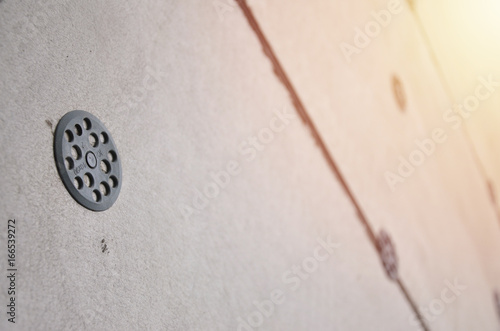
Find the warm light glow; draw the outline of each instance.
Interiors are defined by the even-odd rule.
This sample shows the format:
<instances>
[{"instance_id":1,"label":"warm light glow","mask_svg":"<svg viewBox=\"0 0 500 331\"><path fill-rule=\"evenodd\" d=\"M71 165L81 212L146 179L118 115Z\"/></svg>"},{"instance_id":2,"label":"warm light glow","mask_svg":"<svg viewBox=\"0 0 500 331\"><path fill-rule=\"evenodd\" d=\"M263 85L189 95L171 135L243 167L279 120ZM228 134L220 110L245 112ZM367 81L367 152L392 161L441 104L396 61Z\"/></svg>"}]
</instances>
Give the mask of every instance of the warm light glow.
<instances>
[{"instance_id":1,"label":"warm light glow","mask_svg":"<svg viewBox=\"0 0 500 331\"><path fill-rule=\"evenodd\" d=\"M440 29L442 25L446 24L455 30L446 35L451 39L447 43L451 49L450 60L453 58L466 62L457 64L457 69L462 68L464 64L470 68L470 62L474 63L483 68L490 68L490 70L498 67L498 56L500 53L500 0L458 0L450 1L444 1L443 11L435 13L444 17L435 17L436 26L433 29ZM434 33L431 29L429 33Z\"/></svg>"},{"instance_id":2,"label":"warm light glow","mask_svg":"<svg viewBox=\"0 0 500 331\"><path fill-rule=\"evenodd\" d=\"M476 82L477 76L491 74L500 74L500 0L437 0L433 1L423 2L421 14L422 20L434 50L438 56L440 65L446 73L451 89L455 92L457 97L466 95Z\"/></svg>"}]
</instances>

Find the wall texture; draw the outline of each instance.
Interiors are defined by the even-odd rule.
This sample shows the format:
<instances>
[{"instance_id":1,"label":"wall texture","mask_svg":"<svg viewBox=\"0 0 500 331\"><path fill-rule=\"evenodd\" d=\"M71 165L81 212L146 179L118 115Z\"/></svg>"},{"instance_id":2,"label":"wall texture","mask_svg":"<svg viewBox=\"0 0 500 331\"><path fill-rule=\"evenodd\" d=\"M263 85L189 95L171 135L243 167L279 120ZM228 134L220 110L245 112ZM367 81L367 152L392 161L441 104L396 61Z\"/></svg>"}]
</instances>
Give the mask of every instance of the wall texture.
<instances>
[{"instance_id":1,"label":"wall texture","mask_svg":"<svg viewBox=\"0 0 500 331\"><path fill-rule=\"evenodd\" d=\"M395 1L195 1L4 1L0 3L0 168L1 266L0 304L8 304L7 261L7 219L16 219L17 281L15 326L2 314L0 330L421 330L498 330L500 323L493 291L500 290L500 223L483 168L494 169L494 164L476 156L484 142L444 120L443 115L453 102L420 19L406 3ZM104 122L118 146L123 168L122 191L114 207L98 214L77 205L63 186L54 163L53 134L60 117L74 109L88 110ZM396 281L389 278L384 269L377 237L383 229L392 239L400 266ZM378 18L380 29L360 48L357 33ZM491 135L492 147L499 142Z\"/></svg>"}]
</instances>

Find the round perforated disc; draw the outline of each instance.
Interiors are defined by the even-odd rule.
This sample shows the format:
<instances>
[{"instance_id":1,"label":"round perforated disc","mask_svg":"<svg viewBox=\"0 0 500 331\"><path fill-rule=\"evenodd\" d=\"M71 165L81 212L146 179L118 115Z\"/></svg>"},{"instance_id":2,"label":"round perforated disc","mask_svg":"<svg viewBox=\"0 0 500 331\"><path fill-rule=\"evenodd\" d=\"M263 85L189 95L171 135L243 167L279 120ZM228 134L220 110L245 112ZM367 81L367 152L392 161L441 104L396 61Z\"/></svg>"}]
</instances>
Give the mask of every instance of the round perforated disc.
<instances>
[{"instance_id":1,"label":"round perforated disc","mask_svg":"<svg viewBox=\"0 0 500 331\"><path fill-rule=\"evenodd\" d=\"M121 166L118 151L110 133L99 119L86 111L76 110L68 113L62 117L58 124L55 132L54 145L55 160L59 174L66 188L74 199L83 206L94 211L103 211L111 207L118 197L121 186Z\"/></svg>"}]
</instances>

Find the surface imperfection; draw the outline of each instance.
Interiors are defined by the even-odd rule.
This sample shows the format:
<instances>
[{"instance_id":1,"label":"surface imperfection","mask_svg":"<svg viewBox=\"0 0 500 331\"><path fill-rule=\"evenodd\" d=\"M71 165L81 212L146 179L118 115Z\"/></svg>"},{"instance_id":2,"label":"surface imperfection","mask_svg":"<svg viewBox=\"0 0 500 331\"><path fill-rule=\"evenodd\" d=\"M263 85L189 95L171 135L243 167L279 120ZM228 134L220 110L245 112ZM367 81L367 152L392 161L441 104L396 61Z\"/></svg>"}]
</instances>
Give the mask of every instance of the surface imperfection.
<instances>
[{"instance_id":1,"label":"surface imperfection","mask_svg":"<svg viewBox=\"0 0 500 331\"><path fill-rule=\"evenodd\" d=\"M499 319L500 317L500 291L495 291L494 295L494 299L498 315Z\"/></svg>"},{"instance_id":2,"label":"surface imperfection","mask_svg":"<svg viewBox=\"0 0 500 331\"><path fill-rule=\"evenodd\" d=\"M109 253L107 245L105 241L105 239L102 239L101 243L101 247L102 253Z\"/></svg>"},{"instance_id":3,"label":"surface imperfection","mask_svg":"<svg viewBox=\"0 0 500 331\"><path fill-rule=\"evenodd\" d=\"M406 97L401 80L396 76L392 76L392 85L394 96L399 107L403 113L406 109L407 102Z\"/></svg>"},{"instance_id":4,"label":"surface imperfection","mask_svg":"<svg viewBox=\"0 0 500 331\"><path fill-rule=\"evenodd\" d=\"M52 121L48 120L45 121L48 126L52 129L52 125L53 127Z\"/></svg>"},{"instance_id":5,"label":"surface imperfection","mask_svg":"<svg viewBox=\"0 0 500 331\"><path fill-rule=\"evenodd\" d=\"M491 199L494 204L496 203L496 198L495 189L493 183L490 181L488 181L488 188L490 196Z\"/></svg>"},{"instance_id":6,"label":"surface imperfection","mask_svg":"<svg viewBox=\"0 0 500 331\"><path fill-rule=\"evenodd\" d=\"M398 272L398 259L393 242L389 235L385 230L381 230L377 239L377 243L378 249L380 253L384 268L387 274L390 279L395 281L399 279Z\"/></svg>"},{"instance_id":7,"label":"surface imperfection","mask_svg":"<svg viewBox=\"0 0 500 331\"><path fill-rule=\"evenodd\" d=\"M408 0L408 4L412 11L415 11L415 5L414 0Z\"/></svg>"}]
</instances>

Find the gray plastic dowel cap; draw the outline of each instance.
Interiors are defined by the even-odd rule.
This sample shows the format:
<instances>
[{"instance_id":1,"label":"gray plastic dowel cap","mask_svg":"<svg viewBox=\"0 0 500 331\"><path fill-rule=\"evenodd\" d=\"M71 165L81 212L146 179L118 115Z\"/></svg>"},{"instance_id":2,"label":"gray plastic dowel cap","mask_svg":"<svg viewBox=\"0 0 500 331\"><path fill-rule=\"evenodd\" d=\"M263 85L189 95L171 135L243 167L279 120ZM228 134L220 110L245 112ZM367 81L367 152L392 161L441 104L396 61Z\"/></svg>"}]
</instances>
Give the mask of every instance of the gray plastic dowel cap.
<instances>
[{"instance_id":1,"label":"gray plastic dowel cap","mask_svg":"<svg viewBox=\"0 0 500 331\"><path fill-rule=\"evenodd\" d=\"M110 133L99 119L90 113L76 109L64 115L59 122L56 129L54 139L54 152L56 164L59 174L66 188L73 198L84 207L94 211L103 211L109 209L114 203L120 194L122 175L121 164L118 151Z\"/></svg>"}]
</instances>

